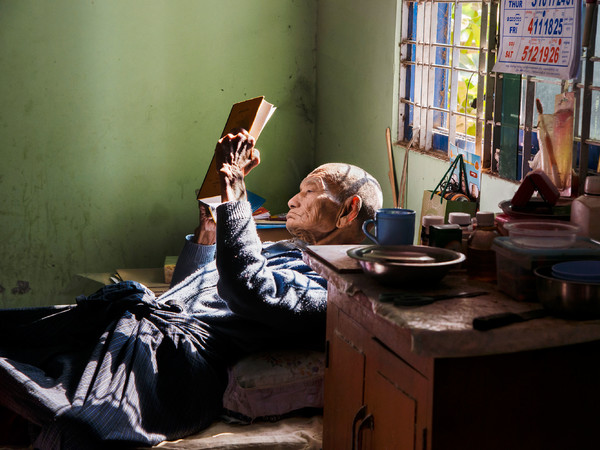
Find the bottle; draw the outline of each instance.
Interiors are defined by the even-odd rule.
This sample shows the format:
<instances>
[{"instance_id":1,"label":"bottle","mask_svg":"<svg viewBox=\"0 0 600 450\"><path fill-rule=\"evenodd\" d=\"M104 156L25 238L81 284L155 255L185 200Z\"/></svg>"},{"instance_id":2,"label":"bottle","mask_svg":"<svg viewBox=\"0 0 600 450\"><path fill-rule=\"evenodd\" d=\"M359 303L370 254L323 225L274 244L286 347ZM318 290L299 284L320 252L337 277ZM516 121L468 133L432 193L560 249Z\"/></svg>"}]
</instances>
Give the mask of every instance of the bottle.
<instances>
[{"instance_id":1,"label":"bottle","mask_svg":"<svg viewBox=\"0 0 600 450\"><path fill-rule=\"evenodd\" d=\"M588 176L585 181L584 190L584 194L576 198L571 205L571 222L579 226L579 231L577 235L597 240L600 240L600 176Z\"/></svg>"},{"instance_id":2,"label":"bottle","mask_svg":"<svg viewBox=\"0 0 600 450\"><path fill-rule=\"evenodd\" d=\"M467 258L466 265L469 278L476 279L482 281L493 282L497 280L496 267L496 256L492 246L494 239L500 235L495 222L495 216L493 212L481 211L476 213L477 226L470 236L467 243Z\"/></svg>"},{"instance_id":3,"label":"bottle","mask_svg":"<svg viewBox=\"0 0 600 450\"><path fill-rule=\"evenodd\" d=\"M451 212L448 216L448 220L449 224L456 224L460 226L462 233L462 241L461 250L466 256L467 248L467 242L473 230L471 218L471 215L467 213L457 212Z\"/></svg>"},{"instance_id":4,"label":"bottle","mask_svg":"<svg viewBox=\"0 0 600 450\"><path fill-rule=\"evenodd\" d=\"M428 246L429 245L430 227L434 225L441 225L445 222L443 216L433 215L425 215L422 219L422 223L420 239L420 244Z\"/></svg>"}]
</instances>

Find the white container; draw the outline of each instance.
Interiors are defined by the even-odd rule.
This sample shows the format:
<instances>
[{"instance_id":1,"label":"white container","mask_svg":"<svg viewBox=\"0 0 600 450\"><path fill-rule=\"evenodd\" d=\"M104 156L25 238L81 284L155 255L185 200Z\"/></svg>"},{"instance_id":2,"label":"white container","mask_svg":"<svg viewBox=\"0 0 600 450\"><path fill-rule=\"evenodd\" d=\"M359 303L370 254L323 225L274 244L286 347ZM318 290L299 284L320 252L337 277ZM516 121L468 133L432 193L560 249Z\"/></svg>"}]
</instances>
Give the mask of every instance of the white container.
<instances>
[{"instance_id":1,"label":"white container","mask_svg":"<svg viewBox=\"0 0 600 450\"><path fill-rule=\"evenodd\" d=\"M470 236L473 230L472 221L471 215L467 213L457 212L451 212L448 216L448 224L455 224L459 225L462 231L462 238L461 249L462 253L466 254L468 245L467 243Z\"/></svg>"},{"instance_id":2,"label":"white container","mask_svg":"<svg viewBox=\"0 0 600 450\"><path fill-rule=\"evenodd\" d=\"M422 219L422 225L420 239L420 245L429 245L429 234L430 226L435 225L442 225L444 222L444 217L436 215L425 215Z\"/></svg>"},{"instance_id":3,"label":"white container","mask_svg":"<svg viewBox=\"0 0 600 450\"><path fill-rule=\"evenodd\" d=\"M588 176L585 181L584 194L573 201L571 207L571 222L579 226L578 236L588 237L596 240L600 240L600 176Z\"/></svg>"},{"instance_id":4,"label":"white container","mask_svg":"<svg viewBox=\"0 0 600 450\"><path fill-rule=\"evenodd\" d=\"M448 223L460 225L462 229L468 228L466 229L472 230L472 224L471 215L467 213L457 212L450 212L448 218Z\"/></svg>"}]
</instances>

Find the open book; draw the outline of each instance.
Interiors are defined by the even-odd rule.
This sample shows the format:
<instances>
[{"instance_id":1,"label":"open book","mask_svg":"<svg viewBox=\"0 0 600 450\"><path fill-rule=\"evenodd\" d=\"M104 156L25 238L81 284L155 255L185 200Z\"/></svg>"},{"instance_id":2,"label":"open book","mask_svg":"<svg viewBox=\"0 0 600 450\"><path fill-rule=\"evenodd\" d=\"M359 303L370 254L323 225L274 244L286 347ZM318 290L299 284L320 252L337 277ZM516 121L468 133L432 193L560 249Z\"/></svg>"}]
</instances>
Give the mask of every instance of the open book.
<instances>
[{"instance_id":1,"label":"open book","mask_svg":"<svg viewBox=\"0 0 600 450\"><path fill-rule=\"evenodd\" d=\"M261 96L241 102L237 103L233 105L221 137L225 135L235 128L244 128L257 140L263 128L272 115L276 108ZM220 184L218 174L216 168L216 162L214 154L211 163L208 169L201 187L198 191L197 199L203 201L208 204L220 202Z\"/></svg>"}]
</instances>

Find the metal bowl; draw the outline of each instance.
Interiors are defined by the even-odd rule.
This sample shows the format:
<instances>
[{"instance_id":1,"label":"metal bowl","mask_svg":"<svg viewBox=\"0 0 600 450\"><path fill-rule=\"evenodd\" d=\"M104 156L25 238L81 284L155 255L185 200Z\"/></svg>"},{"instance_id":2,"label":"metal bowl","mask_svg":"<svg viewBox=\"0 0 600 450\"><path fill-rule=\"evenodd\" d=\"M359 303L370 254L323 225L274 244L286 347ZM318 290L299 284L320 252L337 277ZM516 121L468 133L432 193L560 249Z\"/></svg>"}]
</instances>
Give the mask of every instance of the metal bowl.
<instances>
[{"instance_id":1,"label":"metal bowl","mask_svg":"<svg viewBox=\"0 0 600 450\"><path fill-rule=\"evenodd\" d=\"M550 206L540 201L529 201L527 206L522 208L514 207L513 206L510 199L502 201L498 205L504 214L514 219L537 220L543 219L558 220L563 220L568 221L570 218L570 209L572 200L570 199L560 198L554 206Z\"/></svg>"},{"instance_id":2,"label":"metal bowl","mask_svg":"<svg viewBox=\"0 0 600 450\"><path fill-rule=\"evenodd\" d=\"M449 270L457 266L466 259L462 253L442 248L414 245L381 246L374 245L354 248L347 251L348 256L357 260L365 273L382 283L390 285L402 284L402 285L422 283L423 282L430 283L439 281L447 274Z\"/></svg>"},{"instance_id":3,"label":"metal bowl","mask_svg":"<svg viewBox=\"0 0 600 450\"><path fill-rule=\"evenodd\" d=\"M600 283L590 283L560 279L552 276L551 270L551 266L543 266L535 269L537 295L542 305L556 315L573 317L574 318L596 318L600 317Z\"/></svg>"}]
</instances>

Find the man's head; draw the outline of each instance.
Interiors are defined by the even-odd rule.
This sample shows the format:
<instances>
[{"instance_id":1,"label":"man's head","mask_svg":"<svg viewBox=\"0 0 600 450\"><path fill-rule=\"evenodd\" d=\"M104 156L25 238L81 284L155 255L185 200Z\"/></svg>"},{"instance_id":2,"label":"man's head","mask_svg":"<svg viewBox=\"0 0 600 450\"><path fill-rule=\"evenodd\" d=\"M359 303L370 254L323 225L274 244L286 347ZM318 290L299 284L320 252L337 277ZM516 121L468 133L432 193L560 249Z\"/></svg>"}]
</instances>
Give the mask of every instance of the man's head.
<instances>
[{"instance_id":1,"label":"man's head","mask_svg":"<svg viewBox=\"0 0 600 450\"><path fill-rule=\"evenodd\" d=\"M365 220L374 217L376 210L382 207L382 192L379 183L367 172L353 165L340 163L329 163L318 167L307 176L301 183L299 192L288 203L290 210L287 216L287 229L294 235L304 240L310 244L343 244L360 243L364 238L362 231L362 225Z\"/></svg>"}]
</instances>

